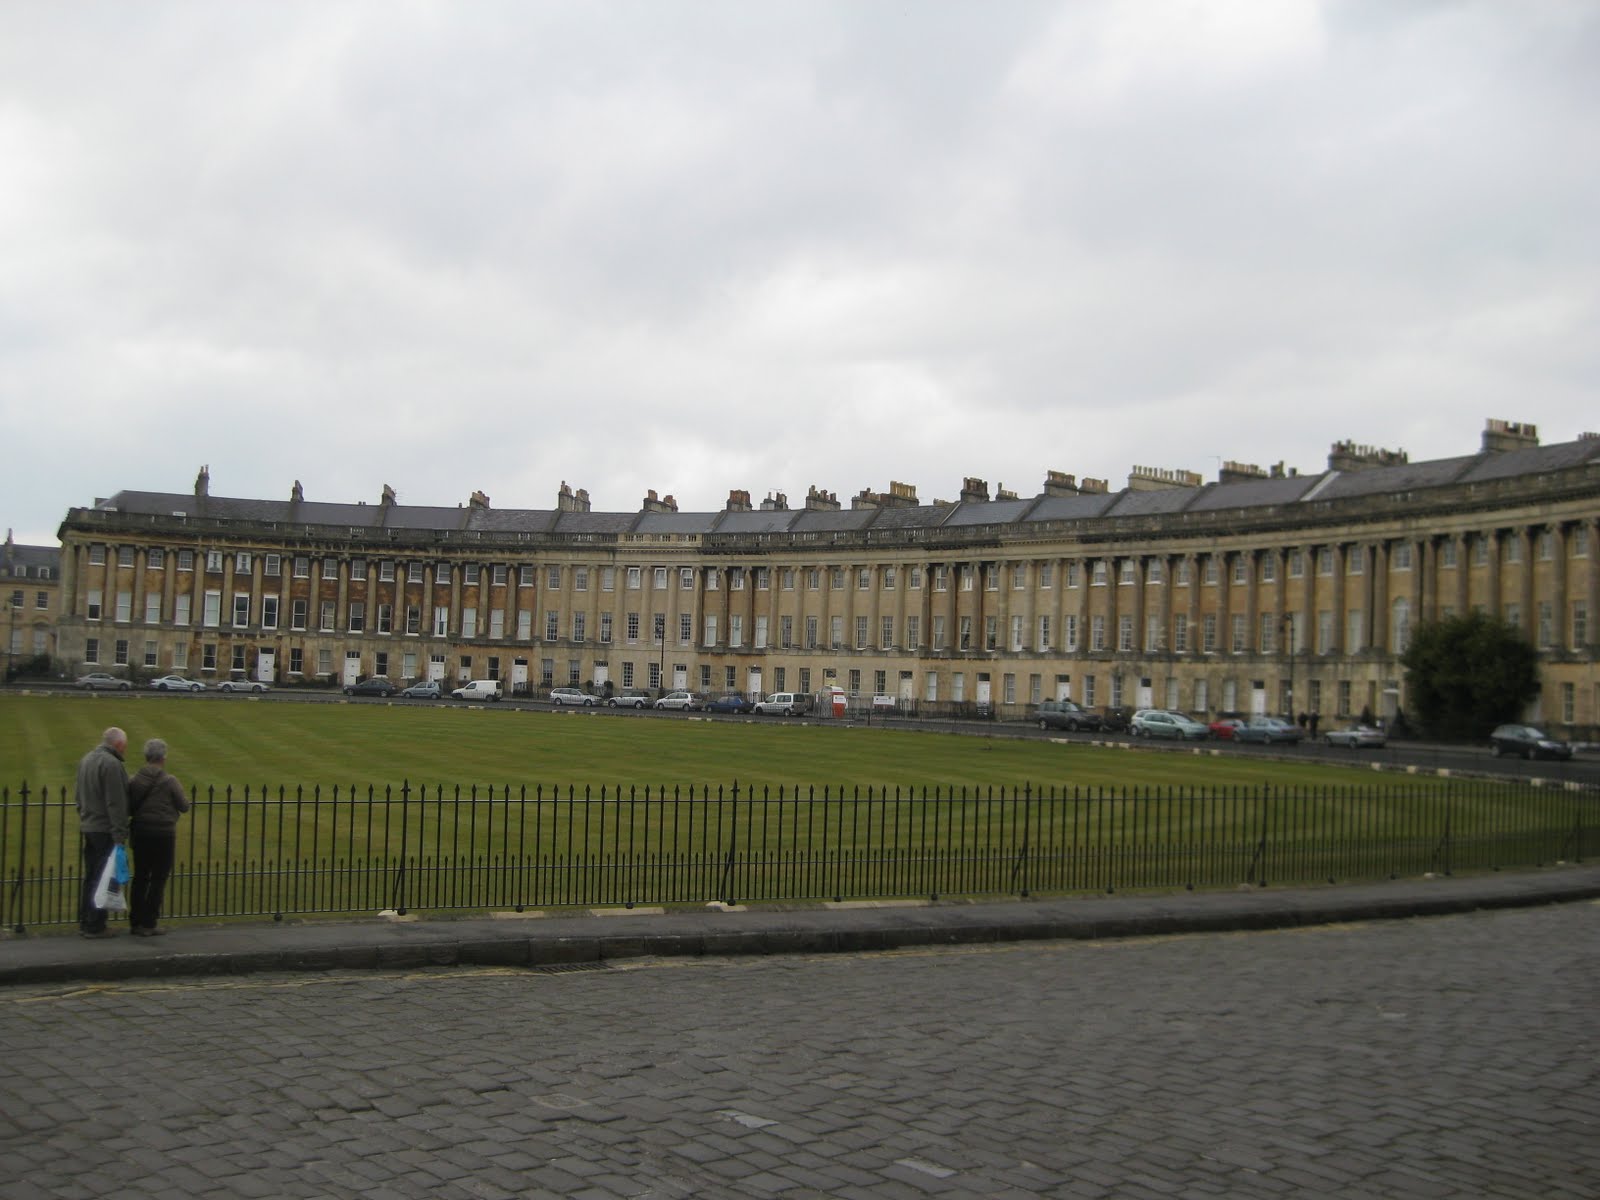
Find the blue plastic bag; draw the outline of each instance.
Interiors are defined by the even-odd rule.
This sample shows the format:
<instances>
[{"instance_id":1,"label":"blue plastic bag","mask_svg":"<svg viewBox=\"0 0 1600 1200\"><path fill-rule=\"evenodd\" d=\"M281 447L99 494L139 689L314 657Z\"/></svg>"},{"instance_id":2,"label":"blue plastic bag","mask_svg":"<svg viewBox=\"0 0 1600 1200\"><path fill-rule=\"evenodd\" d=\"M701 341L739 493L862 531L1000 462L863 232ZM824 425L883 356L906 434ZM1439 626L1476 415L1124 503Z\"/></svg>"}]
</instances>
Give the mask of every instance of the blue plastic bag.
<instances>
[{"instance_id":1,"label":"blue plastic bag","mask_svg":"<svg viewBox=\"0 0 1600 1200\"><path fill-rule=\"evenodd\" d=\"M96 886L93 902L95 907L108 911L126 911L128 906L123 890L129 878L128 860L125 845L117 844L107 859Z\"/></svg>"}]
</instances>

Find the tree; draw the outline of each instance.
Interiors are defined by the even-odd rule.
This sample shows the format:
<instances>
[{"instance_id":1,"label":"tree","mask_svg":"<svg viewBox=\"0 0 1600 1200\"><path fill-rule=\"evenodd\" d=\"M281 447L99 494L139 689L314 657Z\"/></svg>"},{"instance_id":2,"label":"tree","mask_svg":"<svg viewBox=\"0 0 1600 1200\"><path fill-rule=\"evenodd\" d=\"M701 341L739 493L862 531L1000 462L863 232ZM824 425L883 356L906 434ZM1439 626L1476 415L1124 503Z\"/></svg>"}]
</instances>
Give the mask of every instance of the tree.
<instances>
[{"instance_id":1,"label":"tree","mask_svg":"<svg viewBox=\"0 0 1600 1200\"><path fill-rule=\"evenodd\" d=\"M1526 705L1540 690L1536 647L1513 625L1484 613L1474 612L1420 625L1400 661L1406 670L1407 694L1419 724L1432 736L1465 739L1480 738L1497 724L1518 719Z\"/></svg>"}]
</instances>

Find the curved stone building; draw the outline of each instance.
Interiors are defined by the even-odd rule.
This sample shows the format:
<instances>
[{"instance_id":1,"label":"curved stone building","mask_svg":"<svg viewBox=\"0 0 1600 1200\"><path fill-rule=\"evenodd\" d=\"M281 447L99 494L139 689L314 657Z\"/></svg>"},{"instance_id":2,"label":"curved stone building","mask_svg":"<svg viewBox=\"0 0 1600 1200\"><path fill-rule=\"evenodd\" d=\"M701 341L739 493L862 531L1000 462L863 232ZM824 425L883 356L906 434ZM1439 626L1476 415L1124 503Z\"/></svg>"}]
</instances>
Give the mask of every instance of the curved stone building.
<instances>
[{"instance_id":1,"label":"curved stone building","mask_svg":"<svg viewBox=\"0 0 1600 1200\"><path fill-rule=\"evenodd\" d=\"M733 490L721 512L686 513L652 491L637 512L592 512L587 493L562 484L554 509L495 509L481 492L457 508L403 506L388 486L376 504L307 501L298 482L284 500L213 497L205 469L190 493L124 492L69 513L62 526L60 655L76 667L337 683L379 673L398 680L497 677L516 693L563 685L808 692L834 682L855 695L890 695L923 712L977 707L1016 716L1041 698L1068 696L1090 706L1166 706L1196 713L1318 711L1322 716L1391 715L1405 703L1398 657L1418 621L1481 607L1525 628L1542 652L1543 692L1531 717L1591 737L1600 704L1593 619L1600 601L1600 436L1542 447L1532 426L1490 420L1477 454L1412 464L1403 453L1338 443L1317 475L1227 463L1214 484L1188 472L1135 467L1123 489L1051 471L1040 493L1025 498L968 478L958 500L921 503L905 484L840 501L814 487L801 505Z\"/></svg>"}]
</instances>

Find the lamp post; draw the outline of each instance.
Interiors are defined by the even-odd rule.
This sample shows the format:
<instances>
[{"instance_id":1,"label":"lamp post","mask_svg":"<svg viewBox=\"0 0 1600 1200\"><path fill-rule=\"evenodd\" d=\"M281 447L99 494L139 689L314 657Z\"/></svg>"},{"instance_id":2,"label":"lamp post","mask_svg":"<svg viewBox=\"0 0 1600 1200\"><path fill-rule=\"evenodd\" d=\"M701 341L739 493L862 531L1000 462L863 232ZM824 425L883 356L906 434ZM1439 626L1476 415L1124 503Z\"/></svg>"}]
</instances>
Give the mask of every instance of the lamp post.
<instances>
[{"instance_id":1,"label":"lamp post","mask_svg":"<svg viewBox=\"0 0 1600 1200\"><path fill-rule=\"evenodd\" d=\"M1288 683L1286 697L1288 711L1286 717L1291 724L1296 723L1294 676L1294 666L1295 648L1293 644L1295 629L1293 614L1284 613L1279 617L1280 635L1284 655L1287 661Z\"/></svg>"},{"instance_id":2,"label":"lamp post","mask_svg":"<svg viewBox=\"0 0 1600 1200\"><path fill-rule=\"evenodd\" d=\"M658 632L659 653L658 672L658 689L661 695L665 695L667 691L665 674L666 616L666 614L653 614L652 618Z\"/></svg>"}]
</instances>

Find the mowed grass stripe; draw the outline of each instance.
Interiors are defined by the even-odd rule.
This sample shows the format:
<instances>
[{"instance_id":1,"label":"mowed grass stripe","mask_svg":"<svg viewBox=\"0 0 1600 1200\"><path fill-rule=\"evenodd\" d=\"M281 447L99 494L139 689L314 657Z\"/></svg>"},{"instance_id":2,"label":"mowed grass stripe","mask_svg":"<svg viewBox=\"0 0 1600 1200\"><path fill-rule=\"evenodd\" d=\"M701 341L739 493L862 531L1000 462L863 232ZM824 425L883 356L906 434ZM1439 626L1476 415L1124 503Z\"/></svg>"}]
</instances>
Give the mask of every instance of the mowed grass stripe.
<instances>
[{"instance_id":1,"label":"mowed grass stripe","mask_svg":"<svg viewBox=\"0 0 1600 1200\"><path fill-rule=\"evenodd\" d=\"M72 786L77 761L108 725L121 725L130 735L129 769L137 767L144 739L158 735L170 743L170 767L184 782L217 789L397 786L404 781L429 787L643 787L702 786L915 788L1106 787L1126 788L1375 785L1371 771L1237 754L1149 753L1040 740L765 720L736 722L517 709L358 704L132 694L128 696L0 696L0 788Z\"/></svg>"}]
</instances>

